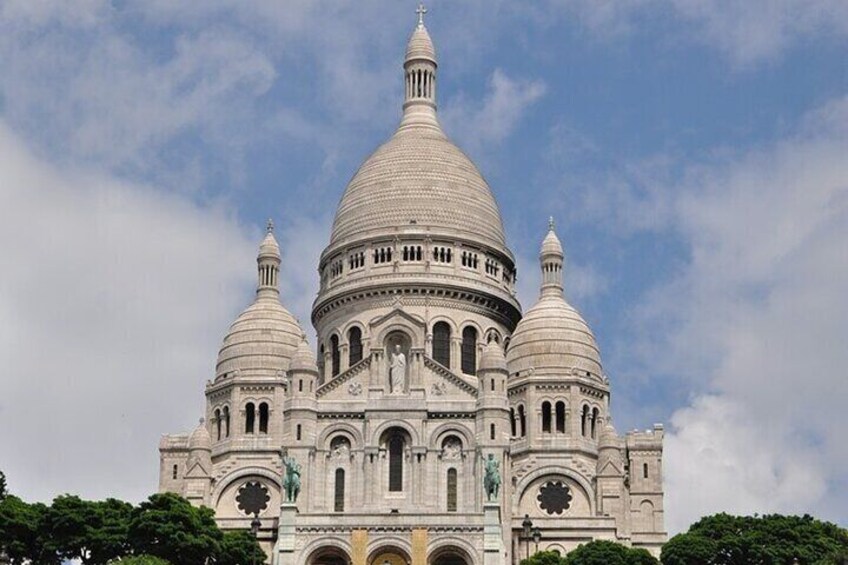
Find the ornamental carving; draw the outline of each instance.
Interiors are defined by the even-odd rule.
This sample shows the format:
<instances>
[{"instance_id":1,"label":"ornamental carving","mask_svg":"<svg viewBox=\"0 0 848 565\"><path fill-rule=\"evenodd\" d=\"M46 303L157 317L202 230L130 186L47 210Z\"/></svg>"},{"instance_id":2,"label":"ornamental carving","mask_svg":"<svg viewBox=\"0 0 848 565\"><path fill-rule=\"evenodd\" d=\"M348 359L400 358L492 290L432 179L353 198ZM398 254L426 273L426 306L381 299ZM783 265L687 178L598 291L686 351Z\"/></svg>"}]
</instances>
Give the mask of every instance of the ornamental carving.
<instances>
[{"instance_id":1,"label":"ornamental carving","mask_svg":"<svg viewBox=\"0 0 848 565\"><path fill-rule=\"evenodd\" d=\"M257 481L250 481L240 487L236 496L236 501L240 510L247 515L257 515L266 509L271 498L267 488Z\"/></svg>"},{"instance_id":2,"label":"ornamental carving","mask_svg":"<svg viewBox=\"0 0 848 565\"><path fill-rule=\"evenodd\" d=\"M353 396L357 396L361 394L363 389L362 384L358 382L351 382L348 387L348 393Z\"/></svg>"},{"instance_id":3,"label":"ornamental carving","mask_svg":"<svg viewBox=\"0 0 848 565\"><path fill-rule=\"evenodd\" d=\"M432 394L437 396L441 396L446 394L447 390L446 384L442 382L438 382L432 384L431 390Z\"/></svg>"},{"instance_id":4,"label":"ornamental carving","mask_svg":"<svg viewBox=\"0 0 848 565\"><path fill-rule=\"evenodd\" d=\"M572 497L569 487L561 481L550 481L540 487L537 499L541 509L545 511L550 515L556 514L559 515L569 508Z\"/></svg>"}]
</instances>

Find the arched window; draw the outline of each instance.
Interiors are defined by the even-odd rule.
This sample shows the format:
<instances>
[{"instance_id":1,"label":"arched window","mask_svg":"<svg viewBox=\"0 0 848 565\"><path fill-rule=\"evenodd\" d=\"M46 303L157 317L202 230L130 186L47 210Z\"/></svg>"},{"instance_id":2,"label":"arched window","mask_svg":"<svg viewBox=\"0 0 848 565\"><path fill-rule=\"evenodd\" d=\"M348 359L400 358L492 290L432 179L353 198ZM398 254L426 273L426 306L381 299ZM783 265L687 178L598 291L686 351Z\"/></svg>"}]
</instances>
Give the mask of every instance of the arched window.
<instances>
[{"instance_id":1,"label":"arched window","mask_svg":"<svg viewBox=\"0 0 848 565\"><path fill-rule=\"evenodd\" d=\"M331 360L332 376L334 377L338 375L340 371L340 360L339 339L337 335L333 335L331 338Z\"/></svg>"},{"instance_id":2,"label":"arched window","mask_svg":"<svg viewBox=\"0 0 848 565\"><path fill-rule=\"evenodd\" d=\"M222 418L220 409L215 409L215 416L217 435L217 440L220 441L222 437Z\"/></svg>"},{"instance_id":3,"label":"arched window","mask_svg":"<svg viewBox=\"0 0 848 565\"><path fill-rule=\"evenodd\" d=\"M253 403L248 403L245 408L245 433L250 434L254 433L255 415L255 407Z\"/></svg>"},{"instance_id":4,"label":"arched window","mask_svg":"<svg viewBox=\"0 0 848 565\"><path fill-rule=\"evenodd\" d=\"M510 413L511 433L511 437L516 437L516 427L517 429L515 417L516 419L516 417L514 408L510 408Z\"/></svg>"},{"instance_id":5,"label":"arched window","mask_svg":"<svg viewBox=\"0 0 848 565\"><path fill-rule=\"evenodd\" d=\"M433 327L433 349L432 354L435 361L446 367L450 367L450 350L451 330L449 325L445 322L437 322Z\"/></svg>"},{"instance_id":6,"label":"arched window","mask_svg":"<svg viewBox=\"0 0 848 565\"><path fill-rule=\"evenodd\" d=\"M643 478L647 479L649 476L648 468L648 464L647 463L643 463Z\"/></svg>"},{"instance_id":7,"label":"arched window","mask_svg":"<svg viewBox=\"0 0 848 565\"><path fill-rule=\"evenodd\" d=\"M325 363L325 345L322 343L320 347L319 355L317 361L319 372L319 378L323 381L325 377L324 369Z\"/></svg>"},{"instance_id":8,"label":"arched window","mask_svg":"<svg viewBox=\"0 0 848 565\"><path fill-rule=\"evenodd\" d=\"M340 468L335 471L334 498L334 512L344 512L345 486L345 470Z\"/></svg>"},{"instance_id":9,"label":"arched window","mask_svg":"<svg viewBox=\"0 0 848 565\"><path fill-rule=\"evenodd\" d=\"M224 429L224 436L229 438L230 434L230 418L229 407L225 406L223 409Z\"/></svg>"},{"instance_id":10,"label":"arched window","mask_svg":"<svg viewBox=\"0 0 848 565\"><path fill-rule=\"evenodd\" d=\"M349 347L349 366L352 366L362 360L363 353L362 340L362 333L361 329L357 327L352 327L348 333Z\"/></svg>"},{"instance_id":11,"label":"arched window","mask_svg":"<svg viewBox=\"0 0 848 565\"><path fill-rule=\"evenodd\" d=\"M518 409L519 415L520 433L520 437L526 437L526 416L524 406L520 405Z\"/></svg>"},{"instance_id":12,"label":"arched window","mask_svg":"<svg viewBox=\"0 0 848 565\"><path fill-rule=\"evenodd\" d=\"M542 405L542 432L551 432L551 406L550 402L546 401Z\"/></svg>"},{"instance_id":13,"label":"arched window","mask_svg":"<svg viewBox=\"0 0 848 565\"><path fill-rule=\"evenodd\" d=\"M597 430L597 425L599 417L599 412L598 408L594 408L592 412L591 421L591 436L594 440L597 436L596 432Z\"/></svg>"},{"instance_id":14,"label":"arched window","mask_svg":"<svg viewBox=\"0 0 848 565\"><path fill-rule=\"evenodd\" d=\"M466 326L462 332L461 361L461 368L463 373L471 375L476 375L476 367L477 330L471 326Z\"/></svg>"},{"instance_id":15,"label":"arched window","mask_svg":"<svg viewBox=\"0 0 848 565\"><path fill-rule=\"evenodd\" d=\"M404 437L398 433L391 435L388 442L389 460L389 492L401 492L403 489L403 461Z\"/></svg>"},{"instance_id":16,"label":"arched window","mask_svg":"<svg viewBox=\"0 0 848 565\"><path fill-rule=\"evenodd\" d=\"M447 512L457 512L457 471L454 467L447 470Z\"/></svg>"},{"instance_id":17,"label":"arched window","mask_svg":"<svg viewBox=\"0 0 848 565\"><path fill-rule=\"evenodd\" d=\"M565 403L561 401L558 401L555 406L556 432L560 433L564 433L566 429L565 420L566 419L565 412Z\"/></svg>"},{"instance_id":18,"label":"arched window","mask_svg":"<svg viewBox=\"0 0 848 565\"><path fill-rule=\"evenodd\" d=\"M269 415L269 409L268 404L263 402L259 406L259 433L266 434L268 433Z\"/></svg>"},{"instance_id":19,"label":"arched window","mask_svg":"<svg viewBox=\"0 0 848 565\"><path fill-rule=\"evenodd\" d=\"M586 404L583 407L581 419L581 432L584 437L588 436L589 430L589 423L590 415L589 408Z\"/></svg>"}]
</instances>

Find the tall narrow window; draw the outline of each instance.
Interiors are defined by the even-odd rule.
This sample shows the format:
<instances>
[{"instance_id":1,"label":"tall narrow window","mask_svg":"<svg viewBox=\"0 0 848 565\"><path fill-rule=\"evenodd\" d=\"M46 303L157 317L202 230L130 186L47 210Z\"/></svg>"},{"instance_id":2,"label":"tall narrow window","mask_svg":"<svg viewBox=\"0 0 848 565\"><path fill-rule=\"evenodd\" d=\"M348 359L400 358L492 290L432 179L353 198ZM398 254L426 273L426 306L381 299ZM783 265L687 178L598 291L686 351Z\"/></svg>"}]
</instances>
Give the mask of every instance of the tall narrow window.
<instances>
[{"instance_id":1,"label":"tall narrow window","mask_svg":"<svg viewBox=\"0 0 848 565\"><path fill-rule=\"evenodd\" d=\"M178 477L178 465L174 464L172 470L172 479L177 479Z\"/></svg>"},{"instance_id":2,"label":"tall narrow window","mask_svg":"<svg viewBox=\"0 0 848 565\"><path fill-rule=\"evenodd\" d=\"M224 428L224 436L229 438L230 434L230 416L229 407L225 406L223 410Z\"/></svg>"},{"instance_id":3,"label":"tall narrow window","mask_svg":"<svg viewBox=\"0 0 848 565\"><path fill-rule=\"evenodd\" d=\"M245 433L250 434L254 434L255 416L255 407L253 403L248 403L245 408Z\"/></svg>"},{"instance_id":4,"label":"tall narrow window","mask_svg":"<svg viewBox=\"0 0 848 565\"><path fill-rule=\"evenodd\" d=\"M259 433L266 434L268 433L269 415L269 409L268 404L263 402L259 406Z\"/></svg>"},{"instance_id":5,"label":"tall narrow window","mask_svg":"<svg viewBox=\"0 0 848 565\"><path fill-rule=\"evenodd\" d=\"M476 359L477 337L477 331L474 327L468 326L463 329L462 335L461 358L461 366L463 374L476 375Z\"/></svg>"},{"instance_id":6,"label":"tall narrow window","mask_svg":"<svg viewBox=\"0 0 848 565\"><path fill-rule=\"evenodd\" d=\"M521 438L526 436L526 416L524 406L520 405L518 409L519 414L520 434Z\"/></svg>"},{"instance_id":7,"label":"tall narrow window","mask_svg":"<svg viewBox=\"0 0 848 565\"><path fill-rule=\"evenodd\" d=\"M404 438L399 434L395 434L390 437L388 444L389 458L389 492L399 492L403 490L403 458Z\"/></svg>"},{"instance_id":8,"label":"tall narrow window","mask_svg":"<svg viewBox=\"0 0 848 565\"><path fill-rule=\"evenodd\" d=\"M349 343L349 366L352 366L360 361L361 361L363 355L362 338L362 333L361 329L357 327L352 327L348 333Z\"/></svg>"},{"instance_id":9,"label":"tall narrow window","mask_svg":"<svg viewBox=\"0 0 848 565\"><path fill-rule=\"evenodd\" d=\"M555 410L556 428L556 432L560 433L564 433L566 428L565 425L565 403L561 401L556 403Z\"/></svg>"},{"instance_id":10,"label":"tall narrow window","mask_svg":"<svg viewBox=\"0 0 848 565\"><path fill-rule=\"evenodd\" d=\"M338 375L340 371L340 360L339 339L337 335L333 335L331 338L331 353L332 375L334 377Z\"/></svg>"},{"instance_id":11,"label":"tall narrow window","mask_svg":"<svg viewBox=\"0 0 848 565\"><path fill-rule=\"evenodd\" d=\"M433 359L437 362L446 367L450 367L450 347L451 333L450 326L445 322L437 322L433 327Z\"/></svg>"},{"instance_id":12,"label":"tall narrow window","mask_svg":"<svg viewBox=\"0 0 848 565\"><path fill-rule=\"evenodd\" d=\"M545 401L542 405L542 432L551 432L551 406L550 402Z\"/></svg>"},{"instance_id":13,"label":"tall narrow window","mask_svg":"<svg viewBox=\"0 0 848 565\"><path fill-rule=\"evenodd\" d=\"M597 425L599 418L599 412L598 408L594 408L592 412L591 421L591 437L596 440L597 434Z\"/></svg>"},{"instance_id":14,"label":"tall narrow window","mask_svg":"<svg viewBox=\"0 0 848 565\"><path fill-rule=\"evenodd\" d=\"M217 434L217 440L220 441L222 437L222 418L220 409L215 409L215 415Z\"/></svg>"},{"instance_id":15,"label":"tall narrow window","mask_svg":"<svg viewBox=\"0 0 848 565\"><path fill-rule=\"evenodd\" d=\"M447 512L457 512L457 471L454 467L447 471Z\"/></svg>"},{"instance_id":16,"label":"tall narrow window","mask_svg":"<svg viewBox=\"0 0 848 565\"><path fill-rule=\"evenodd\" d=\"M511 437L516 437L516 419L515 410L512 408L510 408L510 415L511 433Z\"/></svg>"},{"instance_id":17,"label":"tall narrow window","mask_svg":"<svg viewBox=\"0 0 848 565\"><path fill-rule=\"evenodd\" d=\"M643 478L647 479L649 475L648 470L648 465L647 463L643 463Z\"/></svg>"},{"instance_id":18,"label":"tall narrow window","mask_svg":"<svg viewBox=\"0 0 848 565\"><path fill-rule=\"evenodd\" d=\"M496 437L496 426L493 422L491 425L490 423L490 439L495 441Z\"/></svg>"},{"instance_id":19,"label":"tall narrow window","mask_svg":"<svg viewBox=\"0 0 848 565\"><path fill-rule=\"evenodd\" d=\"M345 486L345 471L340 468L335 471L334 500L334 512L344 512Z\"/></svg>"},{"instance_id":20,"label":"tall narrow window","mask_svg":"<svg viewBox=\"0 0 848 565\"><path fill-rule=\"evenodd\" d=\"M297 424L296 429L296 440L299 441L301 440L302 434L302 428L301 424Z\"/></svg>"},{"instance_id":21,"label":"tall narrow window","mask_svg":"<svg viewBox=\"0 0 848 565\"><path fill-rule=\"evenodd\" d=\"M584 405L582 412L581 421L581 432L584 437L588 435L590 429L588 428L590 416L589 415L589 406Z\"/></svg>"}]
</instances>

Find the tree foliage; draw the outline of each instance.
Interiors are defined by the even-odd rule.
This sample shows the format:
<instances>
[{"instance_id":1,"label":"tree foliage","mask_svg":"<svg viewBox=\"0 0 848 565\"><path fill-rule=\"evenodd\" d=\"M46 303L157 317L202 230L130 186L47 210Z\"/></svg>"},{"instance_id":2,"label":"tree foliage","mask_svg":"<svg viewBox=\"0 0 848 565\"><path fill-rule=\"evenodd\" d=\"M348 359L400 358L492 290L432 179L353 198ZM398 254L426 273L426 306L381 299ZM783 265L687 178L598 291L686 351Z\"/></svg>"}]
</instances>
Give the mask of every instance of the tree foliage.
<instances>
[{"instance_id":1,"label":"tree foliage","mask_svg":"<svg viewBox=\"0 0 848 565\"><path fill-rule=\"evenodd\" d=\"M155 556L147 555L139 555L137 556L131 556L118 559L109 562L109 565L171 565L170 562Z\"/></svg>"},{"instance_id":2,"label":"tree foliage","mask_svg":"<svg viewBox=\"0 0 848 565\"><path fill-rule=\"evenodd\" d=\"M129 526L129 536L135 553L144 553L159 557L183 565L203 565L208 557L217 555L223 535L215 523L213 511L206 507L195 508L187 500L173 493L153 494L134 511Z\"/></svg>"},{"instance_id":3,"label":"tree foliage","mask_svg":"<svg viewBox=\"0 0 848 565\"><path fill-rule=\"evenodd\" d=\"M265 563L267 558L266 555L250 532L243 530L238 531L229 531L224 533L216 561L217 565L245 565L253 562L255 556L255 563Z\"/></svg>"},{"instance_id":4,"label":"tree foliage","mask_svg":"<svg viewBox=\"0 0 848 565\"><path fill-rule=\"evenodd\" d=\"M611 541L598 540L581 545L563 557L559 553L552 551L538 552L529 558L521 561L521 565L658 565L658 561L645 549L637 548L629 548L625 546Z\"/></svg>"},{"instance_id":5,"label":"tree foliage","mask_svg":"<svg viewBox=\"0 0 848 565\"><path fill-rule=\"evenodd\" d=\"M42 503L29 504L14 495L7 495L0 503L0 553L4 552L13 564L33 563L40 565L52 565L61 562L47 547L47 538L44 526L47 507Z\"/></svg>"},{"instance_id":6,"label":"tree foliage","mask_svg":"<svg viewBox=\"0 0 848 565\"><path fill-rule=\"evenodd\" d=\"M834 524L817 520L810 516L787 516L779 515L753 516L733 516L723 513L703 518L691 526L688 532L674 536L662 549L662 561L664 565L770 565L791 564L796 558L801 565L827 565L839 563L848 550L848 532Z\"/></svg>"}]
</instances>

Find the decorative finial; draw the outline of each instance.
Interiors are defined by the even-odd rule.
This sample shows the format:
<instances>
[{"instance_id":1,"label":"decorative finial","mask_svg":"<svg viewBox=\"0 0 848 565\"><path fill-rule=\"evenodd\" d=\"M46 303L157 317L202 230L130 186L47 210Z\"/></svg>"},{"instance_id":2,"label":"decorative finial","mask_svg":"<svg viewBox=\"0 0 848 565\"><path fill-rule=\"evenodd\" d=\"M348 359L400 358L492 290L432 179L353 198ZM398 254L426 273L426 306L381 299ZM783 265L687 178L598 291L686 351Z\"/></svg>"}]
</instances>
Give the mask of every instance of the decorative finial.
<instances>
[{"instance_id":1,"label":"decorative finial","mask_svg":"<svg viewBox=\"0 0 848 565\"><path fill-rule=\"evenodd\" d=\"M419 3L416 13L418 16L418 27L423 29L424 25L424 16L427 12L427 10L424 6L423 3Z\"/></svg>"},{"instance_id":2,"label":"decorative finial","mask_svg":"<svg viewBox=\"0 0 848 565\"><path fill-rule=\"evenodd\" d=\"M549 231L554 231L555 225L553 216L550 216L549 219Z\"/></svg>"},{"instance_id":3,"label":"decorative finial","mask_svg":"<svg viewBox=\"0 0 848 565\"><path fill-rule=\"evenodd\" d=\"M199 424L202 426L205 422L205 418L201 417L199 420Z\"/></svg>"},{"instance_id":4,"label":"decorative finial","mask_svg":"<svg viewBox=\"0 0 848 565\"><path fill-rule=\"evenodd\" d=\"M267 222L266 229L267 233L273 233L274 229L274 227L273 220L269 218Z\"/></svg>"}]
</instances>

